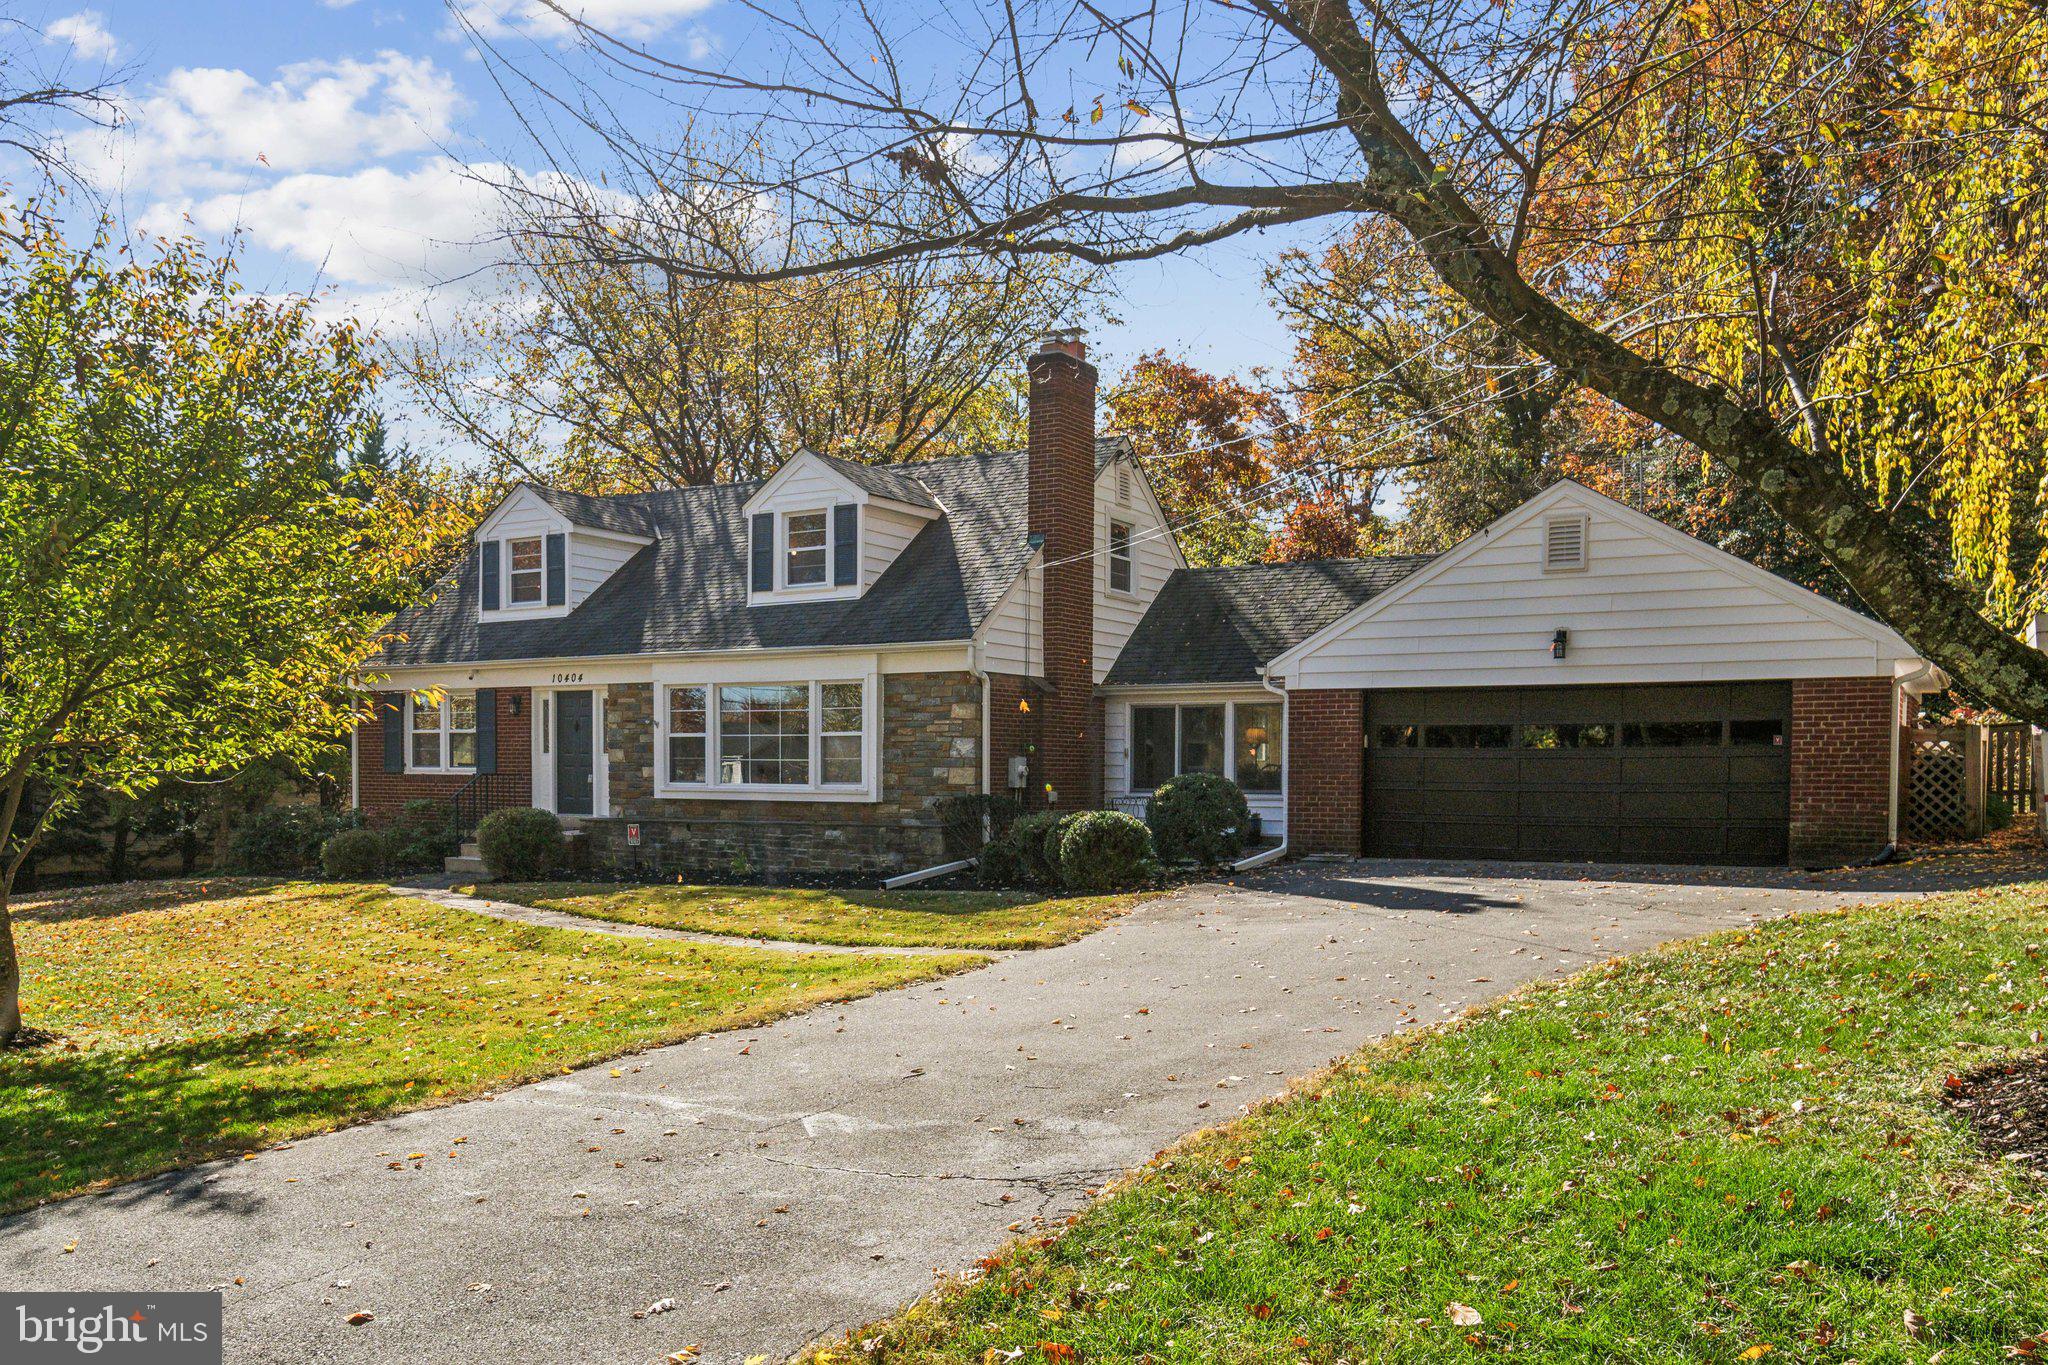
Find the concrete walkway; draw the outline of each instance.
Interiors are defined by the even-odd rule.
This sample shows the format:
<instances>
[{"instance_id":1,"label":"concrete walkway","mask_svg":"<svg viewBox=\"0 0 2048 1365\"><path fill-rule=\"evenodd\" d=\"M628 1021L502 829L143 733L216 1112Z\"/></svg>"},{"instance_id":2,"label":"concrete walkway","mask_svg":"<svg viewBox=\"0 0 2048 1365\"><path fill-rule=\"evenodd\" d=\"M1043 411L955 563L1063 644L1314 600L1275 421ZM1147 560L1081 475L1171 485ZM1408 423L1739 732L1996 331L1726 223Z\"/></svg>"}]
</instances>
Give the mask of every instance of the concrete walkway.
<instances>
[{"instance_id":1,"label":"concrete walkway","mask_svg":"<svg viewBox=\"0 0 2048 1365\"><path fill-rule=\"evenodd\" d=\"M424 881L392 884L392 892L495 918L555 928L578 930L625 938L660 939L796 953L828 953L859 956L918 956L943 951L971 951L983 956L1000 956L999 952L985 949L959 950L872 945L868 946L837 945L725 935L598 919L566 912L464 894L450 887Z\"/></svg>"},{"instance_id":2,"label":"concrete walkway","mask_svg":"<svg viewBox=\"0 0 2048 1365\"><path fill-rule=\"evenodd\" d=\"M1719 885L1694 874L1638 877L1356 865L1293 867L1234 887L1196 887L1149 904L1084 940L756 1029L710 1036L474 1102L397 1117L0 1221L0 1287L223 1289L229 1360L245 1362L643 1362L695 1345L711 1363L780 1356L810 1339L887 1313L1000 1244L1008 1231L1074 1211L1103 1180L1381 1033L1438 1020L1523 983L1667 940L1853 898L1859 884ZM634 1316L665 1298L673 1311Z\"/></svg>"}]
</instances>

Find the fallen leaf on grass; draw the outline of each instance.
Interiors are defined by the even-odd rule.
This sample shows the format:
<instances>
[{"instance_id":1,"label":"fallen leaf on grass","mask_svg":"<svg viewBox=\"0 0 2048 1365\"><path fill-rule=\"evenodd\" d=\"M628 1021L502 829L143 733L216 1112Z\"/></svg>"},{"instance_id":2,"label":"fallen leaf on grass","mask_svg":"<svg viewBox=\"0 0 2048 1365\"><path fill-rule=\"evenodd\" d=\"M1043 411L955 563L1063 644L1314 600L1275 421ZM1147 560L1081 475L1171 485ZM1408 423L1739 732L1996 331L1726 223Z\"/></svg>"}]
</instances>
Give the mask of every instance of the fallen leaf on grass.
<instances>
[{"instance_id":1,"label":"fallen leaf on grass","mask_svg":"<svg viewBox=\"0 0 2048 1365\"><path fill-rule=\"evenodd\" d=\"M1475 1327L1482 1326L1484 1322L1482 1315L1474 1308L1454 1301L1446 1304L1446 1314L1453 1325L1461 1327Z\"/></svg>"},{"instance_id":2,"label":"fallen leaf on grass","mask_svg":"<svg viewBox=\"0 0 2048 1365\"><path fill-rule=\"evenodd\" d=\"M1738 1360L1745 1361L1753 1361L1761 1358L1774 1350L1774 1346L1768 1343L1759 1343L1750 1347L1739 1355Z\"/></svg>"},{"instance_id":3,"label":"fallen leaf on grass","mask_svg":"<svg viewBox=\"0 0 2048 1365\"><path fill-rule=\"evenodd\" d=\"M1908 1309L1903 1312L1903 1322L1909 1334L1915 1339L1921 1339L1925 1335L1928 1323L1924 1317L1913 1310Z\"/></svg>"}]
</instances>

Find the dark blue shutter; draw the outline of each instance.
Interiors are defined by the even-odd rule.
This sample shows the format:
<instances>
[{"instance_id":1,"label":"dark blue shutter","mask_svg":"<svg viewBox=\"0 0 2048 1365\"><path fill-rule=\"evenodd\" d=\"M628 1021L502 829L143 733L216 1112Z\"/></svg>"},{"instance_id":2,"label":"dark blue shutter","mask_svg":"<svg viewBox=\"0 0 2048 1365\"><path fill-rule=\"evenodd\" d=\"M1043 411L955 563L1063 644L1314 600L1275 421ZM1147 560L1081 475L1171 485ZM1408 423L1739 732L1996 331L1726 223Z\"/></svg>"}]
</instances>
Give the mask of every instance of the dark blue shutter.
<instances>
[{"instance_id":1,"label":"dark blue shutter","mask_svg":"<svg viewBox=\"0 0 2048 1365\"><path fill-rule=\"evenodd\" d=\"M481 604L483 610L498 610L500 605L500 541L488 540L480 543L480 564Z\"/></svg>"},{"instance_id":2,"label":"dark blue shutter","mask_svg":"<svg viewBox=\"0 0 2048 1365\"><path fill-rule=\"evenodd\" d=\"M834 583L841 586L854 584L857 580L859 567L858 508L857 504L838 504L833 509L834 567Z\"/></svg>"},{"instance_id":3,"label":"dark blue shutter","mask_svg":"<svg viewBox=\"0 0 2048 1365\"><path fill-rule=\"evenodd\" d=\"M774 556L774 516L770 513L760 513L751 517L751 589L756 592L772 591L774 584L773 570Z\"/></svg>"},{"instance_id":4,"label":"dark blue shutter","mask_svg":"<svg viewBox=\"0 0 2048 1365\"><path fill-rule=\"evenodd\" d=\"M383 755L383 771L387 773L402 773L405 768L405 693L384 693L379 696L379 708L382 713Z\"/></svg>"},{"instance_id":5,"label":"dark blue shutter","mask_svg":"<svg viewBox=\"0 0 2048 1365\"><path fill-rule=\"evenodd\" d=\"M552 533L545 537L546 600L547 606L559 606L566 604L566 547L565 536L561 533Z\"/></svg>"},{"instance_id":6,"label":"dark blue shutter","mask_svg":"<svg viewBox=\"0 0 2048 1365\"><path fill-rule=\"evenodd\" d=\"M497 772L497 720L496 715L497 689L477 689L475 696L477 735L476 772L480 774L491 774Z\"/></svg>"}]
</instances>

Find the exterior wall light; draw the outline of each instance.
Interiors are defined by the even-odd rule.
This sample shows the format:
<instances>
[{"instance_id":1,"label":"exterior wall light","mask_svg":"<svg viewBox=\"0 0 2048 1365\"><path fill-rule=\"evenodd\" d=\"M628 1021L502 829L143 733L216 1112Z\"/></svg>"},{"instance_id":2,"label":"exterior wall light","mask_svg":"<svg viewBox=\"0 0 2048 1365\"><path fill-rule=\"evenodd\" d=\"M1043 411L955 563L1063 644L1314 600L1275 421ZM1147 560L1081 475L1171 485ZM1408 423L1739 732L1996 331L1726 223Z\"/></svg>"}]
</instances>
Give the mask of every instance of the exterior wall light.
<instances>
[{"instance_id":1,"label":"exterior wall light","mask_svg":"<svg viewBox=\"0 0 2048 1365\"><path fill-rule=\"evenodd\" d=\"M1558 628L1554 633L1551 644L1551 654L1554 659L1563 659L1567 657L1568 639L1568 631L1564 628Z\"/></svg>"}]
</instances>

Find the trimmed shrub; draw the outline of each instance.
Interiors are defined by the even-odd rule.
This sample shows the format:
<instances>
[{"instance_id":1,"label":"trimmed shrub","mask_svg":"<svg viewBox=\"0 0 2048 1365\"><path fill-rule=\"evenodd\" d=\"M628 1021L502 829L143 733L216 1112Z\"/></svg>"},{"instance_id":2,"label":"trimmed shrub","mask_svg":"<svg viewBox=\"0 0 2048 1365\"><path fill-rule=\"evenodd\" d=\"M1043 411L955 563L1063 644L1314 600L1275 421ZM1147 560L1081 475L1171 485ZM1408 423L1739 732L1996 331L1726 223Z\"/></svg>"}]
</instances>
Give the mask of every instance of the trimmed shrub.
<instances>
[{"instance_id":1,"label":"trimmed shrub","mask_svg":"<svg viewBox=\"0 0 2048 1365\"><path fill-rule=\"evenodd\" d=\"M1043 811L1024 815L1013 823L1005 840L1014 852L1021 867L1025 884L1036 885L1058 885L1058 874L1055 853L1048 846L1048 840L1063 817L1057 813Z\"/></svg>"},{"instance_id":2,"label":"trimmed shrub","mask_svg":"<svg viewBox=\"0 0 2048 1365\"><path fill-rule=\"evenodd\" d=\"M1025 884L1027 880L1026 868L1014 844L1005 838L988 843L981 851L976 866L976 880L979 885L986 888L1009 888Z\"/></svg>"},{"instance_id":3,"label":"trimmed shrub","mask_svg":"<svg viewBox=\"0 0 2048 1365\"><path fill-rule=\"evenodd\" d=\"M227 864L233 872L264 875L298 875L319 869L323 845L335 832L360 827L360 817L356 811L334 812L313 804L271 805L250 813L232 832L227 851Z\"/></svg>"},{"instance_id":4,"label":"trimmed shrub","mask_svg":"<svg viewBox=\"0 0 2048 1365\"><path fill-rule=\"evenodd\" d=\"M440 870L446 857L460 851L461 837L454 826L454 812L449 802L420 798L406 802L400 813L387 828L387 858L390 867L397 871Z\"/></svg>"},{"instance_id":5,"label":"trimmed shrub","mask_svg":"<svg viewBox=\"0 0 2048 1365\"><path fill-rule=\"evenodd\" d=\"M559 865L562 855L562 832L560 820L554 813L529 807L496 810L485 817L476 833L479 851L492 880L515 881L543 879Z\"/></svg>"},{"instance_id":6,"label":"trimmed shrub","mask_svg":"<svg viewBox=\"0 0 2048 1365\"><path fill-rule=\"evenodd\" d=\"M340 831L329 838L322 847L320 857L322 869L328 877L340 880L364 880L379 877L385 868L388 852L388 837L379 831L359 828Z\"/></svg>"},{"instance_id":7,"label":"trimmed shrub","mask_svg":"<svg viewBox=\"0 0 2048 1365\"><path fill-rule=\"evenodd\" d=\"M1167 862L1192 861L1204 866L1216 866L1239 855L1247 838L1251 812L1243 792L1227 778L1209 774L1185 774L1160 785L1151 800L1148 814L1158 855Z\"/></svg>"},{"instance_id":8,"label":"trimmed shrub","mask_svg":"<svg viewBox=\"0 0 2048 1365\"><path fill-rule=\"evenodd\" d=\"M1142 821L1126 813L1106 810L1082 813L1062 823L1059 862L1062 883L1070 890L1089 892L1109 891L1141 883L1155 867L1151 834Z\"/></svg>"}]
</instances>

